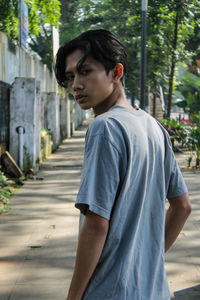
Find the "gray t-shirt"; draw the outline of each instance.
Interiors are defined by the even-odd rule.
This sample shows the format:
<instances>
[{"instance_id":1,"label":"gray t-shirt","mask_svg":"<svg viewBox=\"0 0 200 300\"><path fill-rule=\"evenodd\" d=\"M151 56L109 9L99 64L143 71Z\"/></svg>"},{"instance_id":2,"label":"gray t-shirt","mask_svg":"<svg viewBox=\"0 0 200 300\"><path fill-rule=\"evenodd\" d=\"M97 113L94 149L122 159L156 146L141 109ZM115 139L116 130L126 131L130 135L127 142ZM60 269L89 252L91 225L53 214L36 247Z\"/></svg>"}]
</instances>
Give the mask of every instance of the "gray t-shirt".
<instances>
[{"instance_id":1,"label":"gray t-shirt","mask_svg":"<svg viewBox=\"0 0 200 300\"><path fill-rule=\"evenodd\" d=\"M165 201L167 197L174 197L186 193L187 189L174 156L168 135L161 125L148 114L141 110L134 110L119 106L113 106L109 111L96 117L94 121L89 128L86 137L86 144L81 183L75 206L81 210L83 217L87 209L109 220L109 233L101 256L97 266L83 297L84 300L170 300L168 285L164 268L164 234L165 212Z\"/></svg>"}]
</instances>

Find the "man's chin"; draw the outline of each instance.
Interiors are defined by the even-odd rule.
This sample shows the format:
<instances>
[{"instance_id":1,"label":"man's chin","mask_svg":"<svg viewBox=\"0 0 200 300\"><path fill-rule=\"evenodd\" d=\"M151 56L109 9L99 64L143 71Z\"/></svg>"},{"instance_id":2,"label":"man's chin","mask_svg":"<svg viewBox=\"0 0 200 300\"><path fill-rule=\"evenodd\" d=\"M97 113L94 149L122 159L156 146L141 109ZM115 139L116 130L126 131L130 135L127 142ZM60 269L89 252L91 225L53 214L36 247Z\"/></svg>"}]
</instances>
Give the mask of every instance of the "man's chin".
<instances>
[{"instance_id":1,"label":"man's chin","mask_svg":"<svg viewBox=\"0 0 200 300\"><path fill-rule=\"evenodd\" d=\"M84 110L87 110L92 108L92 106L86 103L82 103L82 104L79 103L80 108Z\"/></svg>"}]
</instances>

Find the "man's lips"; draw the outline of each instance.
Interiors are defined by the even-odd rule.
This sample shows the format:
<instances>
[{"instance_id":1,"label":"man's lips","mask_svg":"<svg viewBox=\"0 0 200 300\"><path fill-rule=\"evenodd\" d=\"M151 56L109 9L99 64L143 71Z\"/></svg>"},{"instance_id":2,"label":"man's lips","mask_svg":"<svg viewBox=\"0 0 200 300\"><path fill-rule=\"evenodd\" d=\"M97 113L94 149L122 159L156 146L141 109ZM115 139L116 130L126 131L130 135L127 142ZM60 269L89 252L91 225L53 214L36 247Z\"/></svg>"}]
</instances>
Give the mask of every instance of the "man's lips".
<instances>
[{"instance_id":1,"label":"man's lips","mask_svg":"<svg viewBox=\"0 0 200 300\"><path fill-rule=\"evenodd\" d=\"M86 101L87 96L85 95L76 95L75 98L77 102L81 103Z\"/></svg>"}]
</instances>

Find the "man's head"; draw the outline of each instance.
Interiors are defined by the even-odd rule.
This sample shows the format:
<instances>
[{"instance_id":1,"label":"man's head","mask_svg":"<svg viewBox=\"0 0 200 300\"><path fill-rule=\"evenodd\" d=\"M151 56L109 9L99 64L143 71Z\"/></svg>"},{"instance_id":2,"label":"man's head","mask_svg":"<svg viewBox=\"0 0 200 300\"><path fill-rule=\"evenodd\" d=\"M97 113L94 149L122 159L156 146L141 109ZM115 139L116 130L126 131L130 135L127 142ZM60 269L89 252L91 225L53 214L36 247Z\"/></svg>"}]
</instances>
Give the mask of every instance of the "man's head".
<instances>
[{"instance_id":1,"label":"man's head","mask_svg":"<svg viewBox=\"0 0 200 300\"><path fill-rule=\"evenodd\" d=\"M83 33L79 36L60 47L58 51L56 61L55 68L55 72L57 80L60 85L64 87L68 87L68 84L66 76L66 61L67 57L75 51L80 50L83 54L83 56L77 65L80 70L82 65L88 57L91 57L102 64L107 74L119 63L123 65L123 74L121 78L122 85L124 82L124 76L126 72L126 65L127 55L124 47L118 40L115 35L110 32L106 30L101 29L99 30L93 30L87 31Z\"/></svg>"}]
</instances>

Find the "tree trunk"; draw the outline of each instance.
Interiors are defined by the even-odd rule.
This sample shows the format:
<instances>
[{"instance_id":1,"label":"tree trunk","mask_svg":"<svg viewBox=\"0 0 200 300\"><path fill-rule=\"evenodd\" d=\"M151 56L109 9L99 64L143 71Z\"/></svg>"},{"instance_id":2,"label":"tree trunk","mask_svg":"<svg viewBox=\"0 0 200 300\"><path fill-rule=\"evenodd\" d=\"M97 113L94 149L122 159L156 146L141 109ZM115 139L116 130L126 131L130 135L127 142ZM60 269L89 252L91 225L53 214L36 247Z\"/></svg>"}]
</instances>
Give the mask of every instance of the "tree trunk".
<instances>
[{"instance_id":1,"label":"tree trunk","mask_svg":"<svg viewBox=\"0 0 200 300\"><path fill-rule=\"evenodd\" d=\"M171 67L169 77L169 88L168 95L167 112L167 117L170 118L171 108L172 97L173 87L174 74L176 62L176 52L177 46L178 34L179 16L179 11L177 7L176 13L175 26L174 31L173 48L172 52Z\"/></svg>"}]
</instances>

